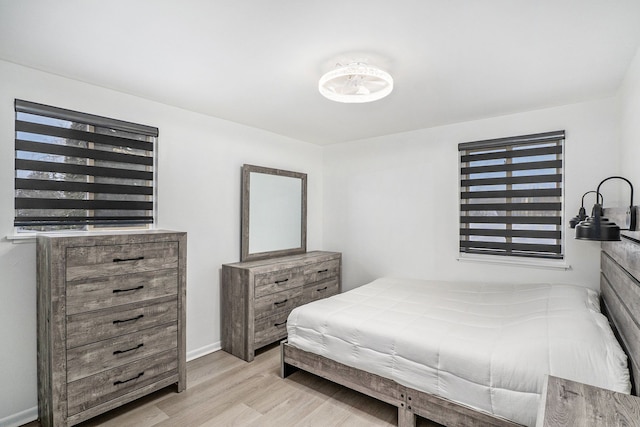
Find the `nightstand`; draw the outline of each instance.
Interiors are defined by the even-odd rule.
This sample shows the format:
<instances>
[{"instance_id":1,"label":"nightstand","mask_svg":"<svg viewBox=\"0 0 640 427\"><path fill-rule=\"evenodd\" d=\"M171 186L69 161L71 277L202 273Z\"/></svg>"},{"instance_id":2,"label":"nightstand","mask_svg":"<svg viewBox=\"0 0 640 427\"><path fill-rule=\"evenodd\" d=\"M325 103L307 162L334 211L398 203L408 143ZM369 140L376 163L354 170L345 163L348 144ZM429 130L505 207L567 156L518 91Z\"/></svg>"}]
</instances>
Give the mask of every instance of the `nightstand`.
<instances>
[{"instance_id":1,"label":"nightstand","mask_svg":"<svg viewBox=\"0 0 640 427\"><path fill-rule=\"evenodd\" d=\"M552 376L548 376L544 386L536 423L536 427L578 426L582 427L591 426L640 426L640 397L620 393Z\"/></svg>"}]
</instances>

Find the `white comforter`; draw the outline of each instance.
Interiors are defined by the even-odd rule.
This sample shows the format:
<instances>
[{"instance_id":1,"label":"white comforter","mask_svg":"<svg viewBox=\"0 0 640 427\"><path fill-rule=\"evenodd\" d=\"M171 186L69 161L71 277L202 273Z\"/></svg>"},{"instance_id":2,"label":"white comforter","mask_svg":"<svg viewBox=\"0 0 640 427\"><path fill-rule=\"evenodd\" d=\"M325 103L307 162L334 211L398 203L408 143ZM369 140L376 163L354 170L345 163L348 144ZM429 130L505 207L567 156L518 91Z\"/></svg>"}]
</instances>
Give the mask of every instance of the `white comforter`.
<instances>
[{"instance_id":1,"label":"white comforter","mask_svg":"<svg viewBox=\"0 0 640 427\"><path fill-rule=\"evenodd\" d=\"M538 403L545 375L549 374L625 393L630 393L630 382L626 356L613 335L606 318L600 313L598 296L594 291L578 286L555 284L506 285L429 281L383 278L345 293L296 308L290 315L287 324L289 343L296 347L393 380L411 388L438 395L526 425L534 426Z\"/></svg>"}]
</instances>

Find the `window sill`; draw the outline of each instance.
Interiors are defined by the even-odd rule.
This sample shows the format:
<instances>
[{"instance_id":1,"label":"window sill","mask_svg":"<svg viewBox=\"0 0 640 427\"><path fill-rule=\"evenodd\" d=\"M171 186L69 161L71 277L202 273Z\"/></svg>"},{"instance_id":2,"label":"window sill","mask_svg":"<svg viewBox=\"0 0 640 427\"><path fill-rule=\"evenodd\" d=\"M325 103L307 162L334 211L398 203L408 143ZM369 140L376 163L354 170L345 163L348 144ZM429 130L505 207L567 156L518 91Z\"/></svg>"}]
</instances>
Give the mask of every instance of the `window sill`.
<instances>
[{"instance_id":1,"label":"window sill","mask_svg":"<svg viewBox=\"0 0 640 427\"><path fill-rule=\"evenodd\" d=\"M136 227L132 227L130 228L117 228L103 229L81 230L56 230L30 233L30 232L16 233L5 236L6 241L10 241L14 244L29 243L35 243L37 235L44 233L51 235L52 234L67 235L85 235L93 233L106 234L110 234L133 233L143 231L149 231L156 230L156 228Z\"/></svg>"},{"instance_id":2,"label":"window sill","mask_svg":"<svg viewBox=\"0 0 640 427\"><path fill-rule=\"evenodd\" d=\"M573 268L563 260L546 260L520 259L516 260L512 258L508 259L501 259L504 257L485 255L467 255L463 256L458 256L457 261L477 263L502 265L534 268L556 270L570 270Z\"/></svg>"},{"instance_id":3,"label":"window sill","mask_svg":"<svg viewBox=\"0 0 640 427\"><path fill-rule=\"evenodd\" d=\"M36 241L36 234L29 233L24 235L20 234L14 234L5 236L6 240L11 242L14 244L31 243L35 243Z\"/></svg>"}]
</instances>

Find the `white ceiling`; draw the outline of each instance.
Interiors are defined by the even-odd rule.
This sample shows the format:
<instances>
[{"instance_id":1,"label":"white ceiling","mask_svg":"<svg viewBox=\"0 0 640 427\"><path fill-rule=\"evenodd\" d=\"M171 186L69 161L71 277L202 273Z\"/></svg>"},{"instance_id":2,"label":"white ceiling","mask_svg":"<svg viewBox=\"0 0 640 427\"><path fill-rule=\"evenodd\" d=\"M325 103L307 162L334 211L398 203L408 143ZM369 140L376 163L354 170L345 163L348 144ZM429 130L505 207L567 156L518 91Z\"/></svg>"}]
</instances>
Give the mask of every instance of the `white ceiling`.
<instances>
[{"instance_id":1,"label":"white ceiling","mask_svg":"<svg viewBox=\"0 0 640 427\"><path fill-rule=\"evenodd\" d=\"M640 0L222 0L0 0L0 58L30 67L322 145L583 101L615 95L640 41ZM365 59L391 73L396 83L393 93L383 100L366 104L339 104L319 96L317 82L323 73L353 59Z\"/></svg>"}]
</instances>

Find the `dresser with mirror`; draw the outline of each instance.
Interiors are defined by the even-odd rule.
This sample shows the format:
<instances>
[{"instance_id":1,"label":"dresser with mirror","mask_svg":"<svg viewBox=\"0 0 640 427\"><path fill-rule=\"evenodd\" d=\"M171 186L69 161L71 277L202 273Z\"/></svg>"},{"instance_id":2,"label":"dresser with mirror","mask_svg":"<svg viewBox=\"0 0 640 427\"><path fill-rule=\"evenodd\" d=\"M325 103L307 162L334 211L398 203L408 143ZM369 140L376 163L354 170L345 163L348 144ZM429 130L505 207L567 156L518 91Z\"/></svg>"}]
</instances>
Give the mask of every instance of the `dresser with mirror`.
<instances>
[{"instance_id":1,"label":"dresser with mirror","mask_svg":"<svg viewBox=\"0 0 640 427\"><path fill-rule=\"evenodd\" d=\"M315 251L307 252L306 244L307 206L307 174L251 165L243 165L242 173L241 262L222 265L221 296L222 330L222 350L248 361L253 360L257 349L287 337L286 322L290 311L300 305L339 293L341 289L341 254L337 252Z\"/></svg>"}]
</instances>

